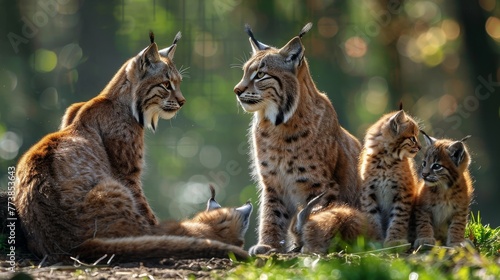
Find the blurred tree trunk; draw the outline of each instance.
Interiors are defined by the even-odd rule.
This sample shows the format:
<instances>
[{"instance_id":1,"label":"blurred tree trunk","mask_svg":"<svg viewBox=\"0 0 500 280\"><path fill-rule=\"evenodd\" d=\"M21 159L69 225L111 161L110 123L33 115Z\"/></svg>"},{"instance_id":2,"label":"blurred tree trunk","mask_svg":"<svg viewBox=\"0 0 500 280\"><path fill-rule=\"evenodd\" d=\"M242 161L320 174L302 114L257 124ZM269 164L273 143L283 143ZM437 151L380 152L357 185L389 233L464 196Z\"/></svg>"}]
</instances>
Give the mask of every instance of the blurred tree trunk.
<instances>
[{"instance_id":1,"label":"blurred tree trunk","mask_svg":"<svg viewBox=\"0 0 500 280\"><path fill-rule=\"evenodd\" d=\"M500 144L499 118L500 92L500 86L497 75L498 67L497 59L498 55L493 48L493 43L486 32L485 25L487 18L486 14L479 5L478 1L460 0L458 7L458 17L464 32L464 44L469 61L471 77L471 84L474 91L473 93L479 100L479 107L478 112L480 120L481 141L487 145L485 149L490 157L491 167L500 157ZM489 174L489 180L484 185L480 186L488 195L491 200L500 196L498 185L500 181L500 173L495 170L484 171Z\"/></svg>"}]
</instances>

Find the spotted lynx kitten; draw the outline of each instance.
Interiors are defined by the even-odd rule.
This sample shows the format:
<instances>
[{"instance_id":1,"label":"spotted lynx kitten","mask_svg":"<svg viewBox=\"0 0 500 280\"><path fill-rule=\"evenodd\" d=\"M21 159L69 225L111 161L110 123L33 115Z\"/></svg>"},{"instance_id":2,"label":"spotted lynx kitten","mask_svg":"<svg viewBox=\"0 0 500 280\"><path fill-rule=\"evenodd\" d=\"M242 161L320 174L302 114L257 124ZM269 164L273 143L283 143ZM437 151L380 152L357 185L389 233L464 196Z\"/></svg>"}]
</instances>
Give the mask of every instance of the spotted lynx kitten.
<instances>
[{"instance_id":1,"label":"spotted lynx kitten","mask_svg":"<svg viewBox=\"0 0 500 280\"><path fill-rule=\"evenodd\" d=\"M248 26L247 31L253 52L251 58L243 65L244 75L234 89L239 102L245 111L253 113L250 137L254 175L259 184L260 196L258 243L249 250L250 254L265 254L273 251L282 252L286 251L285 241L291 218L297 214L297 205L303 205L321 193L325 193L320 205L327 205L331 203L345 203L349 205L358 205L360 181L357 171L357 160L360 149L359 141L340 126L335 110L326 95L318 90L312 79L307 62L304 56L305 49L300 38L311 28L312 24L307 24L300 33L280 49L266 45L256 40Z\"/></svg>"},{"instance_id":2,"label":"spotted lynx kitten","mask_svg":"<svg viewBox=\"0 0 500 280\"><path fill-rule=\"evenodd\" d=\"M384 246L394 246L408 243L409 223L415 196L417 191L417 180L413 158L421 148L417 139L419 132L419 125L402 110L385 115L367 130L364 147L360 157L360 172L362 180L361 209L368 215L368 219L375 232L375 239L384 242Z\"/></svg>"},{"instance_id":3,"label":"spotted lynx kitten","mask_svg":"<svg viewBox=\"0 0 500 280\"><path fill-rule=\"evenodd\" d=\"M76 103L68 109L59 130L44 137L22 156L17 166L14 201L19 214L22 229L28 239L28 248L42 259L45 255L48 261L66 261L71 256L78 256L82 259L94 261L105 254L115 255L115 260L124 260L172 257L176 258L227 257L230 251L238 257L245 258L249 255L240 246L242 241L204 231L191 234L198 237L166 235L161 228L167 225L160 223L148 203L142 189L141 176L144 160L144 141L145 127L156 130L159 119L171 119L186 101L180 89L182 76L173 63L173 58L180 32L170 47L159 50L151 32L151 44L124 64L100 94L87 102ZM209 216L219 213L210 211ZM235 240L235 245L226 244ZM229 214L221 212L221 216Z\"/></svg>"},{"instance_id":4,"label":"spotted lynx kitten","mask_svg":"<svg viewBox=\"0 0 500 280\"><path fill-rule=\"evenodd\" d=\"M416 240L413 247L417 248L425 244L433 245L437 243L448 246L461 246L465 240L465 228L470 210L470 206L473 194L473 186L471 177L468 169L471 161L469 153L464 143L468 136L459 141L444 139L435 139L422 132L426 141L425 155L420 168L420 173L422 180L415 208L416 224Z\"/></svg>"}]
</instances>

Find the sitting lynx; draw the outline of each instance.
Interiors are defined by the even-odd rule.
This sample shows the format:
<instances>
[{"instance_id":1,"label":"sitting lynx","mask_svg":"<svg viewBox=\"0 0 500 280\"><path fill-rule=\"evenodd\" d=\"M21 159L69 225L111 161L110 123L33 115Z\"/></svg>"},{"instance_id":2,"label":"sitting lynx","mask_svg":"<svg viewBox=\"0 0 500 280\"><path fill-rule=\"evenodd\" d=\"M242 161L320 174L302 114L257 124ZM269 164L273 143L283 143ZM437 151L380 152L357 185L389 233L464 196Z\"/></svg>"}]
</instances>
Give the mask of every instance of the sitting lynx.
<instances>
[{"instance_id":1,"label":"sitting lynx","mask_svg":"<svg viewBox=\"0 0 500 280\"><path fill-rule=\"evenodd\" d=\"M144 196L140 179L144 160L144 127L156 130L159 118L171 119L185 102L180 87L182 77L172 61L180 32L170 47L159 50L151 32L151 44L124 64L100 94L89 101L75 105L67 114L59 131L46 136L25 153L18 163L16 189L14 199L30 250L39 257L47 256L48 261L68 260L68 256L79 256L84 259L96 259L105 254L114 254L123 260L170 257L179 258L212 257L227 257L228 252L234 252L237 257L246 258L248 253L238 247L220 241L232 241L225 236L217 241L205 238L165 235L161 232L162 228ZM212 234L206 234L211 238L217 238Z\"/></svg>"},{"instance_id":2,"label":"sitting lynx","mask_svg":"<svg viewBox=\"0 0 500 280\"><path fill-rule=\"evenodd\" d=\"M303 205L321 193L326 193L321 199L321 205L327 205L331 203L345 203L355 208L359 205L360 180L357 170L357 161L360 150L359 141L340 125L336 112L327 96L318 90L312 78L307 61L304 56L305 50L300 38L311 28L312 24L307 24L300 33L280 49L266 45L256 40L248 26L247 31L254 54L243 66L244 73L241 81L235 86L234 91L240 104L245 111L253 113L250 137L252 149L253 173L259 184L260 198L258 243L249 249L250 254L266 254L272 252L282 252L286 251L284 244L291 219L298 213L297 205Z\"/></svg>"},{"instance_id":3,"label":"sitting lynx","mask_svg":"<svg viewBox=\"0 0 500 280\"><path fill-rule=\"evenodd\" d=\"M362 181L361 208L367 215L372 228L375 233L375 239L384 242L384 246L390 247L409 243L409 229L414 200L417 192L417 179L413 159L421 148L417 139L419 131L418 123L401 109L399 111L390 113L383 116L367 130L364 146L359 162Z\"/></svg>"},{"instance_id":4,"label":"sitting lynx","mask_svg":"<svg viewBox=\"0 0 500 280\"><path fill-rule=\"evenodd\" d=\"M468 169L471 160L464 142L468 136L459 141L444 139L434 139L423 132L427 145L424 159L421 166L422 181L415 208L416 226L416 240L414 244L415 249L424 244L434 245L438 240L440 244L448 246L460 246L464 241L465 229L473 193L473 185Z\"/></svg>"}]
</instances>

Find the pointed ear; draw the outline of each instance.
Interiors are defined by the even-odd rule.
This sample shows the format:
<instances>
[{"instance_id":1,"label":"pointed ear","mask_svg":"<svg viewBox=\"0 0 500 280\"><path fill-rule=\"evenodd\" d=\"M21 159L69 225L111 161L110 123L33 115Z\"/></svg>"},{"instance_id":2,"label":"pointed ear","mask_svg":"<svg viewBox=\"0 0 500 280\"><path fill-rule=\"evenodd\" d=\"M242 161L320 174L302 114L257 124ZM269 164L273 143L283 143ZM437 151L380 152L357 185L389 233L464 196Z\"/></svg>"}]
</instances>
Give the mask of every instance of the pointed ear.
<instances>
[{"instance_id":1,"label":"pointed ear","mask_svg":"<svg viewBox=\"0 0 500 280\"><path fill-rule=\"evenodd\" d=\"M164 57L168 57L171 60L173 60L174 55L176 48L177 43L178 41L182 36L180 30L176 35L171 46L163 49L159 51L159 54Z\"/></svg>"},{"instance_id":2,"label":"pointed ear","mask_svg":"<svg viewBox=\"0 0 500 280\"><path fill-rule=\"evenodd\" d=\"M400 133L399 132L399 129L402 123L403 124L406 120L406 116L403 110L400 110L389 119L391 130L396 134Z\"/></svg>"},{"instance_id":3,"label":"pointed ear","mask_svg":"<svg viewBox=\"0 0 500 280\"><path fill-rule=\"evenodd\" d=\"M215 200L215 189L210 183L209 187L211 192L211 198L208 200L207 205L206 211L208 211L221 208L223 207Z\"/></svg>"},{"instance_id":4,"label":"pointed ear","mask_svg":"<svg viewBox=\"0 0 500 280\"><path fill-rule=\"evenodd\" d=\"M158 52L162 57L167 57L171 60L173 60L175 51L176 49L176 44L175 44L171 46L163 49Z\"/></svg>"},{"instance_id":5,"label":"pointed ear","mask_svg":"<svg viewBox=\"0 0 500 280\"><path fill-rule=\"evenodd\" d=\"M283 47L279 50L279 52L284 58L285 56L285 62L288 63L292 63L295 67L299 66L303 59L304 53L304 48L299 37L297 36L292 39Z\"/></svg>"},{"instance_id":6,"label":"pointed ear","mask_svg":"<svg viewBox=\"0 0 500 280\"><path fill-rule=\"evenodd\" d=\"M438 139L433 138L428 135L422 130L419 131L424 135L424 139L426 143L427 146L430 146L434 144L434 142Z\"/></svg>"},{"instance_id":7,"label":"pointed ear","mask_svg":"<svg viewBox=\"0 0 500 280\"><path fill-rule=\"evenodd\" d=\"M245 218L245 219L249 218L252 212L253 208L252 204L248 201L243 205L235 209L237 211L241 213L242 213Z\"/></svg>"},{"instance_id":8,"label":"pointed ear","mask_svg":"<svg viewBox=\"0 0 500 280\"><path fill-rule=\"evenodd\" d=\"M465 148L464 144L460 141L457 141L453 143L447 148L448 152L449 155L451 159L456 166L459 166L462 162L464 158L465 152Z\"/></svg>"},{"instance_id":9,"label":"pointed ear","mask_svg":"<svg viewBox=\"0 0 500 280\"><path fill-rule=\"evenodd\" d=\"M159 61L160 59L158 52L158 49L156 43L152 43L138 54L140 60L140 64L141 70L145 67L151 65L151 64Z\"/></svg>"},{"instance_id":10,"label":"pointed ear","mask_svg":"<svg viewBox=\"0 0 500 280\"><path fill-rule=\"evenodd\" d=\"M248 35L249 35L249 39L252 49L252 53L255 55L258 51L263 50L269 49L270 48L269 46L258 41L254 36L250 26L247 23L245 26L245 30Z\"/></svg>"}]
</instances>

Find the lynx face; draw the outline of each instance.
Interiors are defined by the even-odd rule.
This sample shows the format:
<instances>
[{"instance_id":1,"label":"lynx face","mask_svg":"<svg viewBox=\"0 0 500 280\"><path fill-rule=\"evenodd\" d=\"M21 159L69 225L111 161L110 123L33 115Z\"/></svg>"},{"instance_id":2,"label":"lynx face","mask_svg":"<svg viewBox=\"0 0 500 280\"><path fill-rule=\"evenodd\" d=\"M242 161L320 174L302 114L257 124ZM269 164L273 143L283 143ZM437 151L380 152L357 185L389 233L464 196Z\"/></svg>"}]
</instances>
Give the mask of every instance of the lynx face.
<instances>
[{"instance_id":1,"label":"lynx face","mask_svg":"<svg viewBox=\"0 0 500 280\"><path fill-rule=\"evenodd\" d=\"M268 46L256 40L248 30L253 51L253 55L243 66L244 74L241 81L235 86L234 91L243 109L248 112L253 112L262 111L266 117L276 125L286 122L294 113L298 104L298 92L297 67L303 62L304 54L304 48L301 42L300 37L312 27L309 24L305 26L300 35L290 40L285 46L280 49Z\"/></svg>"},{"instance_id":2,"label":"lynx face","mask_svg":"<svg viewBox=\"0 0 500 280\"><path fill-rule=\"evenodd\" d=\"M176 47L176 42L180 37L179 33L170 47L158 51L156 43L152 42L153 43L142 51L134 58L130 60L126 68L127 79L133 84L133 101L131 105L132 111L137 121L143 125L147 126L154 131L156 129L159 118L168 119L174 117L176 113L186 101L182 94L180 87L182 76L173 63L173 59Z\"/></svg>"},{"instance_id":3,"label":"lynx face","mask_svg":"<svg viewBox=\"0 0 500 280\"><path fill-rule=\"evenodd\" d=\"M426 150L425 157L420 168L420 173L427 186L440 186L449 187L454 185L455 181L459 178L459 174L463 173L470 163L470 158L465 146L463 143L468 137L463 139L460 141L453 141L445 139L441 139L437 140L424 134L428 147Z\"/></svg>"},{"instance_id":4,"label":"lynx face","mask_svg":"<svg viewBox=\"0 0 500 280\"><path fill-rule=\"evenodd\" d=\"M368 130L367 134L372 136L367 137L365 146L369 154L381 153L384 149L395 158L403 159L404 157L413 158L421 148L417 138L419 133L419 128L417 123L402 110L400 110L393 114L384 116L378 123L374 125Z\"/></svg>"}]
</instances>

